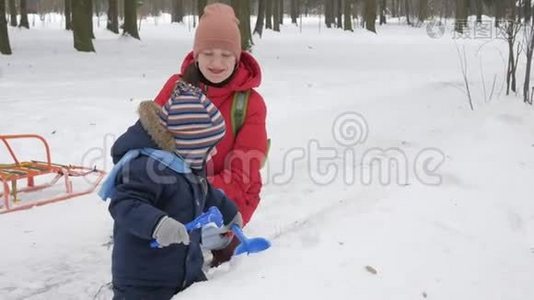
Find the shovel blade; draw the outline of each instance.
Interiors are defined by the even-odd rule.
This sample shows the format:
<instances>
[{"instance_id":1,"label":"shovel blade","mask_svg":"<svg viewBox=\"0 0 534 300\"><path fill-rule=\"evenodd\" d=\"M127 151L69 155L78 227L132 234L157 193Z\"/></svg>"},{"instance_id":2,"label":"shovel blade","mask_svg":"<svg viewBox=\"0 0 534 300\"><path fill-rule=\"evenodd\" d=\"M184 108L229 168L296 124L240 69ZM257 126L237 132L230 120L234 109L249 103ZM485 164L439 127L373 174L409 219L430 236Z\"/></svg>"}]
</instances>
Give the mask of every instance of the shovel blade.
<instances>
[{"instance_id":1,"label":"shovel blade","mask_svg":"<svg viewBox=\"0 0 534 300\"><path fill-rule=\"evenodd\" d=\"M241 243L235 250L234 255L239 255L245 253L249 254L261 252L269 248L270 248L271 245L269 241L265 239L261 238L250 238L252 239L248 239L246 243Z\"/></svg>"}]
</instances>

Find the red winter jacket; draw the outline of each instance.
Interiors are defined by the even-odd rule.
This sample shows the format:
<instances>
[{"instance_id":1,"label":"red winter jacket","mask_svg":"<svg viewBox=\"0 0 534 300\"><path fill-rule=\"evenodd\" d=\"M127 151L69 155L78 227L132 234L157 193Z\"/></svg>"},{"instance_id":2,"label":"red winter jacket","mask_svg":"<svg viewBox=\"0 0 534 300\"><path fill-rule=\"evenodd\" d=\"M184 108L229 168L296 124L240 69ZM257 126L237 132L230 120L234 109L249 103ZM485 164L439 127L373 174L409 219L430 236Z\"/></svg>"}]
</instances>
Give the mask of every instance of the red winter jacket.
<instances>
[{"instance_id":1,"label":"red winter jacket","mask_svg":"<svg viewBox=\"0 0 534 300\"><path fill-rule=\"evenodd\" d=\"M236 203L243 217L244 223L248 223L259 202L262 183L260 172L261 164L266 154L267 149L266 116L266 108L263 98L253 89L259 86L261 82L261 71L258 63L250 54L242 52L238 68L230 82L221 88L210 86L200 83L200 87L204 90L207 96L221 112L225 120L227 128L224 138L217 146L217 153L208 164L208 178L214 187L222 188L226 195ZM231 116L232 99L235 91L245 91L252 89L250 94L244 123L235 137L232 131ZM169 99L176 81L180 78L180 74L174 74L168 80L157 96L154 101L161 106ZM181 67L182 74L194 60L192 51L185 58Z\"/></svg>"}]
</instances>

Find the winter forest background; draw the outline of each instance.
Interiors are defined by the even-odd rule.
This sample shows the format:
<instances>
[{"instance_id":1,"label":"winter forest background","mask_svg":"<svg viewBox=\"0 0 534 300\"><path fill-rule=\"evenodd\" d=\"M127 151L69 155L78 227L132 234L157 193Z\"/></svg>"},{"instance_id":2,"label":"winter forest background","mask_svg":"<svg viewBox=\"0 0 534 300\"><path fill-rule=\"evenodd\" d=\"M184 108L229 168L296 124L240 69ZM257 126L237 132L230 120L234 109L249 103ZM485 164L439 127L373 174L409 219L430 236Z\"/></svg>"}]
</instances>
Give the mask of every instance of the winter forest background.
<instances>
[{"instance_id":1,"label":"winter forest background","mask_svg":"<svg viewBox=\"0 0 534 300\"><path fill-rule=\"evenodd\" d=\"M258 255L237 258L219 268L207 270L208 282L197 284L175 297L179 299L378 299L452 299L517 300L534 299L534 184L534 116L531 66L534 42L532 0L258 0L222 1L233 5L240 19L244 49L249 49L262 67L262 83L258 90L266 101L268 134L272 144L263 174L264 186L259 208L244 232L270 239L273 247ZM191 50L195 27L204 4L215 1L185 0L71 0L0 0L0 135L35 133L49 140L53 162L87 166L109 171L112 166L108 152L114 140L137 119L136 109L141 101L153 98L170 75L179 71L182 58ZM1 214L6 207L0 195L0 299L109 299L112 221L106 205L93 193L83 196L22 211ZM25 160L42 158L42 145L21 143L14 147ZM60 183L46 191L31 196L46 197L65 191ZM0 142L0 168L13 163Z\"/></svg>"},{"instance_id":2,"label":"winter forest background","mask_svg":"<svg viewBox=\"0 0 534 300\"><path fill-rule=\"evenodd\" d=\"M427 30L431 36L443 34L446 20L452 20L458 38L487 38L495 26L496 35L507 41L508 45L506 76L507 92L522 92L525 103L532 104L532 95L534 90L530 91L530 74L534 44L533 9L531 0L331 0L324 1L318 0L234 0L225 2L233 6L240 21L243 49L251 49L254 43L253 33L260 39L264 30L280 31L284 20L284 13L289 16L292 24L302 27L302 16L316 15L326 28L336 28L347 31L362 30L377 32L376 26L387 24L388 18L411 27L427 26ZM1 0L0 5L0 53L7 55L12 54L7 26L30 29L30 21L28 14L32 15L33 27L37 16L43 21L52 13L61 15L65 30L71 30L73 34L74 48L80 51L95 51L92 41L94 37L93 27L96 18L97 26L104 26L113 33L127 35L139 40L143 21L150 16L158 16L164 13L171 15L171 22L181 23L188 22L189 26L195 27L197 19L206 3L218 1L196 0L149 0L145 1L103 0L81 0L77 1L65 0ZM525 72L522 89L519 91L517 69L520 57L524 53ZM466 91L470 99L468 82L466 82Z\"/></svg>"}]
</instances>

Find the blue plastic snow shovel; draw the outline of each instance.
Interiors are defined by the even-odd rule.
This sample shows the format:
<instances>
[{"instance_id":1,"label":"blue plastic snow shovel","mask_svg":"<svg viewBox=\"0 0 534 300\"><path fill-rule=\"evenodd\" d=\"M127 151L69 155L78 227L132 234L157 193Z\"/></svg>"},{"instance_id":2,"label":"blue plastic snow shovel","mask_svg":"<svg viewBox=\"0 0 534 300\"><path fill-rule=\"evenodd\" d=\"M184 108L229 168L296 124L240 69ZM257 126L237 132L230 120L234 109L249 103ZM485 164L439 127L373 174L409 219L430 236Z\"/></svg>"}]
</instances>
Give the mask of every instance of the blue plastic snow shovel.
<instances>
[{"instance_id":1,"label":"blue plastic snow shovel","mask_svg":"<svg viewBox=\"0 0 534 300\"><path fill-rule=\"evenodd\" d=\"M247 238L244 234L241 228L238 225L234 224L230 227L234 233L238 238L241 242L239 246L235 249L234 254L235 256L245 253L249 254L261 252L269 248L271 244L267 239L258 237L254 238Z\"/></svg>"},{"instance_id":2,"label":"blue plastic snow shovel","mask_svg":"<svg viewBox=\"0 0 534 300\"><path fill-rule=\"evenodd\" d=\"M210 223L214 222L218 228L224 225L224 223L222 215L218 208L213 206L208 209L208 211L202 214L189 223L185 224L185 226L188 232L198 229ZM159 248L159 244L156 240L152 240L150 244L150 248Z\"/></svg>"}]
</instances>

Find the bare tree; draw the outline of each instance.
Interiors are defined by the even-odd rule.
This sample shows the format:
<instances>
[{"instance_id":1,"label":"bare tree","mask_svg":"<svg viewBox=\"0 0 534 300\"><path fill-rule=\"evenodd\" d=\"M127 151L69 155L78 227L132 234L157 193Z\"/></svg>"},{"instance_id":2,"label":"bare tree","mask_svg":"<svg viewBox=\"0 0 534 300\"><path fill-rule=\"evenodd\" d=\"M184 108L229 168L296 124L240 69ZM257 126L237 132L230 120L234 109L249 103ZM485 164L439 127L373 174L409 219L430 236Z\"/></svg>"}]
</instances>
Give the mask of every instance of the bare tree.
<instances>
[{"instance_id":1,"label":"bare tree","mask_svg":"<svg viewBox=\"0 0 534 300\"><path fill-rule=\"evenodd\" d=\"M410 17L411 11L410 0L404 0L404 5L406 20L408 25L411 25Z\"/></svg>"},{"instance_id":2,"label":"bare tree","mask_svg":"<svg viewBox=\"0 0 534 300\"><path fill-rule=\"evenodd\" d=\"M291 20L292 24L297 24L297 20L299 13L299 0L291 0L290 5L290 12Z\"/></svg>"},{"instance_id":3,"label":"bare tree","mask_svg":"<svg viewBox=\"0 0 534 300\"><path fill-rule=\"evenodd\" d=\"M476 7L476 22L480 24L482 21L483 7L482 0L477 0L475 1Z\"/></svg>"},{"instance_id":4,"label":"bare tree","mask_svg":"<svg viewBox=\"0 0 534 300\"><path fill-rule=\"evenodd\" d=\"M399 0L392 0L391 11L392 17L395 18L399 16Z\"/></svg>"},{"instance_id":5,"label":"bare tree","mask_svg":"<svg viewBox=\"0 0 534 300\"><path fill-rule=\"evenodd\" d=\"M498 0L500 1L495 1L495 23L495 27L499 28L500 27L500 23L503 17L504 17L505 5L504 0L502 1Z\"/></svg>"},{"instance_id":6,"label":"bare tree","mask_svg":"<svg viewBox=\"0 0 534 300\"><path fill-rule=\"evenodd\" d=\"M85 0L87 1L90 8L90 12L88 9L87 13L90 14L90 17L87 17L83 19L87 22L87 28L88 28L91 39L93 39L95 38L93 30L93 0Z\"/></svg>"},{"instance_id":7,"label":"bare tree","mask_svg":"<svg viewBox=\"0 0 534 300\"><path fill-rule=\"evenodd\" d=\"M184 11L184 5L183 0L172 0L172 22L181 23L183 22L183 18L185 14Z\"/></svg>"},{"instance_id":8,"label":"bare tree","mask_svg":"<svg viewBox=\"0 0 534 300\"><path fill-rule=\"evenodd\" d=\"M207 0L197 0L197 9L198 17L200 18L202 16L204 9L204 8L207 4ZM232 0L232 4L234 1L236 0Z\"/></svg>"},{"instance_id":9,"label":"bare tree","mask_svg":"<svg viewBox=\"0 0 534 300\"><path fill-rule=\"evenodd\" d=\"M327 28L331 28L334 23L334 2L331 0L325 0L325 24Z\"/></svg>"},{"instance_id":10,"label":"bare tree","mask_svg":"<svg viewBox=\"0 0 534 300\"><path fill-rule=\"evenodd\" d=\"M10 45L9 41L7 24L6 13L5 1L1 0L0 1L0 53L6 55L10 55L12 54Z\"/></svg>"},{"instance_id":11,"label":"bare tree","mask_svg":"<svg viewBox=\"0 0 534 300\"><path fill-rule=\"evenodd\" d=\"M468 5L467 7L468 0L455 0L456 2L455 26L455 32L463 33L465 27L467 23L468 11Z\"/></svg>"},{"instance_id":12,"label":"bare tree","mask_svg":"<svg viewBox=\"0 0 534 300\"><path fill-rule=\"evenodd\" d=\"M253 33L255 34L257 33L260 37L261 38L263 30L264 25L265 13L265 0L259 0L258 3L258 13L255 28Z\"/></svg>"},{"instance_id":13,"label":"bare tree","mask_svg":"<svg viewBox=\"0 0 534 300\"><path fill-rule=\"evenodd\" d=\"M523 0L524 2L523 8L524 10L524 15L525 23L529 24L530 22L531 24L532 16L532 1L530 0Z\"/></svg>"},{"instance_id":14,"label":"bare tree","mask_svg":"<svg viewBox=\"0 0 534 300\"><path fill-rule=\"evenodd\" d=\"M532 94L530 90L530 80L531 72L532 60L534 49L534 25L531 21L525 28L526 60L526 64L525 79L523 89L524 102L532 105L533 103Z\"/></svg>"},{"instance_id":15,"label":"bare tree","mask_svg":"<svg viewBox=\"0 0 534 300\"><path fill-rule=\"evenodd\" d=\"M19 8L21 17L20 20L19 27L23 27L29 29L29 25L27 11L27 4L26 0L20 0L20 4Z\"/></svg>"},{"instance_id":16,"label":"bare tree","mask_svg":"<svg viewBox=\"0 0 534 300\"><path fill-rule=\"evenodd\" d=\"M386 11L387 7L386 2L388 1L384 0L380 0L380 12L379 23L380 25L385 24L386 24Z\"/></svg>"},{"instance_id":17,"label":"bare tree","mask_svg":"<svg viewBox=\"0 0 534 300\"><path fill-rule=\"evenodd\" d=\"M507 72L506 76L507 80L507 87L506 94L509 95L510 91L517 92L516 85L516 80L517 62L519 55L522 50L522 46L521 42L517 41L517 36L521 30L521 24L515 20L515 12L513 12L508 20L504 22L504 30L506 38L508 45L508 54Z\"/></svg>"},{"instance_id":18,"label":"bare tree","mask_svg":"<svg viewBox=\"0 0 534 300\"><path fill-rule=\"evenodd\" d=\"M278 0L279 2L278 7L279 9L278 14L279 20L279 24L283 25L284 9L284 0Z\"/></svg>"},{"instance_id":19,"label":"bare tree","mask_svg":"<svg viewBox=\"0 0 534 300\"><path fill-rule=\"evenodd\" d=\"M279 17L280 10L279 6L280 2L278 0L274 0L273 7L272 5L273 19L273 30L277 32L280 32L280 15Z\"/></svg>"},{"instance_id":20,"label":"bare tree","mask_svg":"<svg viewBox=\"0 0 534 300\"><path fill-rule=\"evenodd\" d=\"M108 30L117 34L119 33L118 16L118 1L116 0L108 0L108 4L107 23L107 27L106 25L107 30Z\"/></svg>"},{"instance_id":21,"label":"bare tree","mask_svg":"<svg viewBox=\"0 0 534 300\"><path fill-rule=\"evenodd\" d=\"M267 0L266 3L265 13L266 19L266 26L265 24L266 29L273 29L273 21L272 23L273 17L273 3L271 0Z\"/></svg>"},{"instance_id":22,"label":"bare tree","mask_svg":"<svg viewBox=\"0 0 534 300\"><path fill-rule=\"evenodd\" d=\"M132 1L124 0L124 18L123 31L123 35L128 35L136 39L140 39L138 31L137 22L137 1Z\"/></svg>"},{"instance_id":23,"label":"bare tree","mask_svg":"<svg viewBox=\"0 0 534 300\"><path fill-rule=\"evenodd\" d=\"M419 0L418 13L418 24L420 25L428 18L429 14L429 9L428 0Z\"/></svg>"},{"instance_id":24,"label":"bare tree","mask_svg":"<svg viewBox=\"0 0 534 300\"><path fill-rule=\"evenodd\" d=\"M249 50L252 48L253 42L252 38L250 20L251 16L250 9L250 0L232 0L232 5L237 16L239 20L239 27L241 35L241 48L244 50Z\"/></svg>"},{"instance_id":25,"label":"bare tree","mask_svg":"<svg viewBox=\"0 0 534 300\"><path fill-rule=\"evenodd\" d=\"M10 21L10 26L15 27L17 26L17 18L16 1L14 0L8 0L9 7Z\"/></svg>"},{"instance_id":26,"label":"bare tree","mask_svg":"<svg viewBox=\"0 0 534 300\"><path fill-rule=\"evenodd\" d=\"M457 52L460 63L461 70L466 90L466 95L467 95L471 111L475 109L474 108L472 98L470 88L468 77L468 64L465 47L464 47L461 52L457 46L456 48Z\"/></svg>"},{"instance_id":27,"label":"bare tree","mask_svg":"<svg viewBox=\"0 0 534 300\"><path fill-rule=\"evenodd\" d=\"M376 0L365 0L365 11L364 15L365 25L366 29L375 33L376 33L376 29L375 25L377 14L377 5Z\"/></svg>"},{"instance_id":28,"label":"bare tree","mask_svg":"<svg viewBox=\"0 0 534 300\"><path fill-rule=\"evenodd\" d=\"M344 3L344 30L347 31L353 31L352 24L352 17L351 10L352 1L350 0L345 0Z\"/></svg>"},{"instance_id":29,"label":"bare tree","mask_svg":"<svg viewBox=\"0 0 534 300\"><path fill-rule=\"evenodd\" d=\"M72 5L71 0L65 0L64 2L64 6L65 24L65 29L68 30L72 30Z\"/></svg>"},{"instance_id":30,"label":"bare tree","mask_svg":"<svg viewBox=\"0 0 534 300\"><path fill-rule=\"evenodd\" d=\"M506 14L505 15L506 19L501 26L503 28L508 44L508 62L506 72L506 95L509 95L511 89L514 93L517 92L516 85L517 62L520 54L522 50L522 42L517 40L517 36L521 30L521 24L518 19L515 8L515 0L505 0L505 6L505 10Z\"/></svg>"},{"instance_id":31,"label":"bare tree","mask_svg":"<svg viewBox=\"0 0 534 300\"><path fill-rule=\"evenodd\" d=\"M337 2L335 2L335 6L336 22L336 27L339 28L343 28L342 13L343 6L342 4L342 0L337 0Z\"/></svg>"},{"instance_id":32,"label":"bare tree","mask_svg":"<svg viewBox=\"0 0 534 300\"><path fill-rule=\"evenodd\" d=\"M86 52L95 52L94 47L92 41L92 28L88 28L90 23L87 19L92 18L92 1L86 0L77 0L72 2L72 24L73 30L74 48L79 51Z\"/></svg>"}]
</instances>

